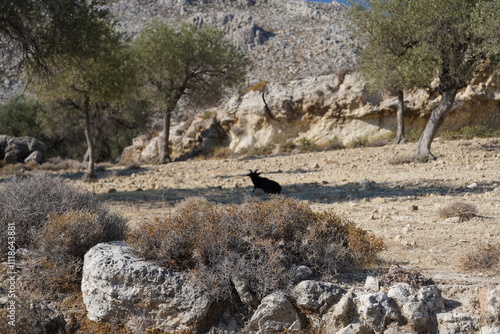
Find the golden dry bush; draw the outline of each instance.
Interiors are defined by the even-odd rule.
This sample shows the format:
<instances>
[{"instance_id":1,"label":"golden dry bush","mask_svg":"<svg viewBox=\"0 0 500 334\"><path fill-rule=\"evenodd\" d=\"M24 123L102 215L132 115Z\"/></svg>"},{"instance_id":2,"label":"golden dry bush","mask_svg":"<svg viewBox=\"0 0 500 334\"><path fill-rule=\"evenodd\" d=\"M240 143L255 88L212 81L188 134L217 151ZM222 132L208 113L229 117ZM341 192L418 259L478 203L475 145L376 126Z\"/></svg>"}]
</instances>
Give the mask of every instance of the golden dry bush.
<instances>
[{"instance_id":1,"label":"golden dry bush","mask_svg":"<svg viewBox=\"0 0 500 334\"><path fill-rule=\"evenodd\" d=\"M82 259L87 251L92 247L105 239L103 226L99 223L97 215L89 212L81 211L69 211L62 214L58 214L50 215L44 226L37 232L35 241L37 250L43 255L49 257L60 255L65 255L77 258Z\"/></svg>"},{"instance_id":2,"label":"golden dry bush","mask_svg":"<svg viewBox=\"0 0 500 334\"><path fill-rule=\"evenodd\" d=\"M491 271L494 273L500 273L500 244L483 244L485 245L480 245L474 250L469 253L461 259L461 268L468 271Z\"/></svg>"},{"instance_id":3,"label":"golden dry bush","mask_svg":"<svg viewBox=\"0 0 500 334\"><path fill-rule=\"evenodd\" d=\"M113 213L91 193L82 191L74 187L63 179L45 174L38 174L27 177L15 177L7 182L0 184L0 226L4 232L11 228L15 229L16 237L16 246L23 248L32 248L36 240L36 235L40 229L44 227L47 218L56 215L64 214L69 211L76 211L87 212L96 216L104 234L103 241L123 240L127 227L126 221L121 217ZM7 249L7 233L0 233L0 248ZM0 258L4 258L5 254L1 253Z\"/></svg>"},{"instance_id":4,"label":"golden dry bush","mask_svg":"<svg viewBox=\"0 0 500 334\"><path fill-rule=\"evenodd\" d=\"M442 218L460 217L460 221L464 221L469 220L477 215L477 208L475 205L468 203L459 201L448 205L444 207L439 210L439 216Z\"/></svg>"},{"instance_id":5,"label":"golden dry bush","mask_svg":"<svg viewBox=\"0 0 500 334\"><path fill-rule=\"evenodd\" d=\"M287 290L294 282L295 269L303 264L313 269L316 275L324 279L330 278L340 270L368 264L376 259L376 254L382 250L383 246L382 240L355 226L356 225L331 212L316 213L302 201L277 195L266 201L247 197L242 205L213 204L204 198L189 198L177 205L172 215L164 220L142 223L129 233L127 240L145 259L154 260L174 270L189 272L219 300L229 300L234 292L233 280L243 281L259 299L276 290Z\"/></svg>"},{"instance_id":6,"label":"golden dry bush","mask_svg":"<svg viewBox=\"0 0 500 334\"><path fill-rule=\"evenodd\" d=\"M267 86L268 82L266 81L261 81L247 88L246 93L248 93L252 91L260 91L265 87Z\"/></svg>"},{"instance_id":7,"label":"golden dry bush","mask_svg":"<svg viewBox=\"0 0 500 334\"><path fill-rule=\"evenodd\" d=\"M90 248L106 239L103 225L99 221L99 215L83 211L69 211L63 214L57 214L51 215L42 228L39 229L35 235L32 248L36 250L34 254L35 260L31 265L31 270L25 276L29 284L46 293L61 292L73 292L79 290L84 255Z\"/></svg>"}]
</instances>

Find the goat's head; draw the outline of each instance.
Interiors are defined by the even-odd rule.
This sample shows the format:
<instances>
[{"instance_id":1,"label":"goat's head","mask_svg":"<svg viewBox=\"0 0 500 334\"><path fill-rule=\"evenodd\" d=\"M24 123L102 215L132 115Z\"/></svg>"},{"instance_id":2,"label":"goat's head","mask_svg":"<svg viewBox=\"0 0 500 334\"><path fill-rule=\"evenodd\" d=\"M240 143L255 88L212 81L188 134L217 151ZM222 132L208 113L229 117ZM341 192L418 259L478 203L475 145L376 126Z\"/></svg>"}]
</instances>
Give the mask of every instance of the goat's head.
<instances>
[{"instance_id":1,"label":"goat's head","mask_svg":"<svg viewBox=\"0 0 500 334\"><path fill-rule=\"evenodd\" d=\"M250 169L249 168L250 173L245 176L250 176L250 177L254 176L258 176L262 173L257 173L258 169L257 169L254 171L253 171Z\"/></svg>"}]
</instances>

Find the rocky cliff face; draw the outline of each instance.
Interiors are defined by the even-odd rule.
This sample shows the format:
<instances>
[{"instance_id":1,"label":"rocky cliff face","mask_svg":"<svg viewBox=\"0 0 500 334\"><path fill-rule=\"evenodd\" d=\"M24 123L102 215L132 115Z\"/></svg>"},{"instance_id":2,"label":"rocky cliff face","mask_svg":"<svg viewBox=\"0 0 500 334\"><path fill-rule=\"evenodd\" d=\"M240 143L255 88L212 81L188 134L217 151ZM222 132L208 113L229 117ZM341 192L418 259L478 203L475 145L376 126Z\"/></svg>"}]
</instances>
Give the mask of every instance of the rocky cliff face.
<instances>
[{"instance_id":1,"label":"rocky cliff face","mask_svg":"<svg viewBox=\"0 0 500 334\"><path fill-rule=\"evenodd\" d=\"M346 16L347 7L335 2L328 4L290 0L205 0L153 1L145 2L129 0L112 3L110 8L122 24L121 28L132 34L140 29L143 24L152 17L175 23L190 22L214 25L224 30L230 40L246 49L253 64L246 81L247 93L235 94L210 111L216 118L208 122L199 115L193 122L179 123L173 126L173 156L180 156L195 149L207 148L211 146L227 146L237 153L253 147L276 145L305 138L320 146L326 146L333 140L341 140L344 144L360 137L372 139L389 135L396 130L396 98L390 95L368 91L360 75L355 72L357 44L349 32ZM468 87L460 92L453 110L443 125L441 130L457 130L466 125L477 124L500 128L500 91L497 83L490 81L486 83ZM405 120L407 129L423 129L431 111L439 101L439 96L430 96L424 89L406 93L406 105L408 109ZM157 157L152 145L146 144L148 158L128 157L127 161L153 162ZM271 114L266 110L262 95L263 91ZM217 140L213 133L216 127L220 136ZM181 114L188 110L177 110ZM138 149L130 147L129 151Z\"/></svg>"}]
</instances>

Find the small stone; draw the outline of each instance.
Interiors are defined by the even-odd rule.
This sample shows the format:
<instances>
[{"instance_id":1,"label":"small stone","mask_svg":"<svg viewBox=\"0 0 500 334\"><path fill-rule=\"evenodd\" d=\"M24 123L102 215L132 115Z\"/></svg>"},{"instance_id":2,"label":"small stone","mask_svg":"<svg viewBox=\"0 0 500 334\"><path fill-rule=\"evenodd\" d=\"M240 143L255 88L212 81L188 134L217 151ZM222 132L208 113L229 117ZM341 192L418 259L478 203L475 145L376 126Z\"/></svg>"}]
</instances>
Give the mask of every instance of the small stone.
<instances>
[{"instance_id":1,"label":"small stone","mask_svg":"<svg viewBox=\"0 0 500 334\"><path fill-rule=\"evenodd\" d=\"M115 193L118 191L114 188L112 188L108 190L108 193L112 194L110 193Z\"/></svg>"},{"instance_id":2,"label":"small stone","mask_svg":"<svg viewBox=\"0 0 500 334\"><path fill-rule=\"evenodd\" d=\"M445 221L444 219L444 223L459 223L460 221L460 217L452 217L448 218Z\"/></svg>"},{"instance_id":3,"label":"small stone","mask_svg":"<svg viewBox=\"0 0 500 334\"><path fill-rule=\"evenodd\" d=\"M377 278L373 276L367 276L366 280L365 281L364 289L370 292L378 292L380 288L379 282L378 278Z\"/></svg>"},{"instance_id":4,"label":"small stone","mask_svg":"<svg viewBox=\"0 0 500 334\"><path fill-rule=\"evenodd\" d=\"M479 185L475 182L470 184L467 186L467 188L472 189L479 187L477 186Z\"/></svg>"}]
</instances>

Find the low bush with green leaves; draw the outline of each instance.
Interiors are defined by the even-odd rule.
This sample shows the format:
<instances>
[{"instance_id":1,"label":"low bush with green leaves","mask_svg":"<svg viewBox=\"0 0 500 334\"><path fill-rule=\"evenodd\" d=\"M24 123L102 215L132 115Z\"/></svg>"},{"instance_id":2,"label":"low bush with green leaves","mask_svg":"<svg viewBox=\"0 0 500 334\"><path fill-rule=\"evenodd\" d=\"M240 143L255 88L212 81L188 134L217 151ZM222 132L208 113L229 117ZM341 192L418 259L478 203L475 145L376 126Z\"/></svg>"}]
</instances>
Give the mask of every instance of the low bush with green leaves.
<instances>
[{"instance_id":1,"label":"low bush with green leaves","mask_svg":"<svg viewBox=\"0 0 500 334\"><path fill-rule=\"evenodd\" d=\"M347 144L348 147L353 148L358 148L365 147L367 146L369 142L367 137L363 136L361 137L359 137L355 138Z\"/></svg>"},{"instance_id":2,"label":"low bush with green leaves","mask_svg":"<svg viewBox=\"0 0 500 334\"><path fill-rule=\"evenodd\" d=\"M384 246L381 239L355 226L355 224L331 212L316 213L304 203L297 200L277 195L266 201L248 198L240 205L233 205L214 204L203 198L190 198L178 204L171 216L163 220L144 221L129 233L127 241L146 259L155 261L174 270L188 272L211 292L218 300L230 300L233 292L232 280L237 279L246 283L259 299L276 290L287 290L294 282L295 269L302 265L310 267L318 277L325 280L331 278L339 271L347 268L364 266L373 263Z\"/></svg>"},{"instance_id":3,"label":"low bush with green leaves","mask_svg":"<svg viewBox=\"0 0 500 334\"><path fill-rule=\"evenodd\" d=\"M311 140L307 138L303 137L298 140L298 146L301 151L306 152L311 152L317 150L317 145Z\"/></svg>"}]
</instances>

